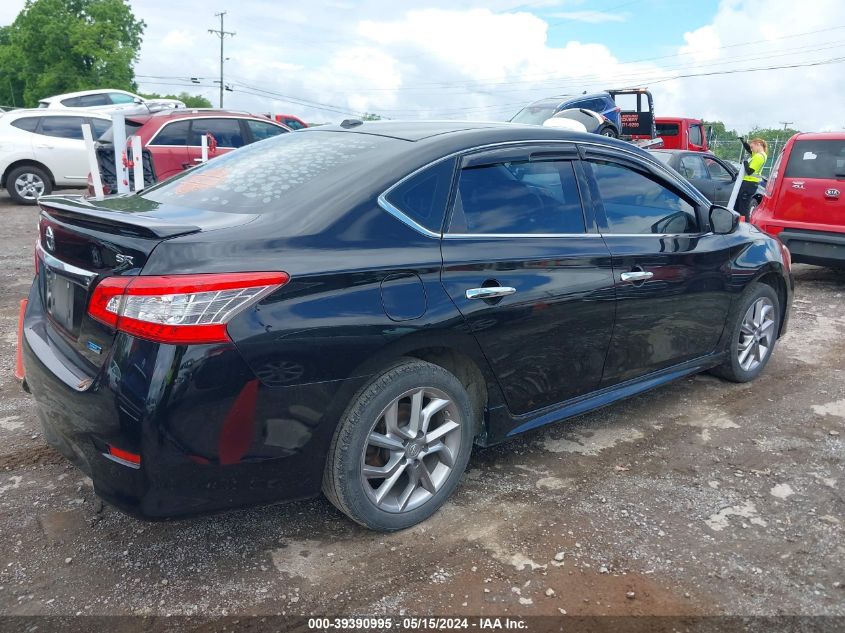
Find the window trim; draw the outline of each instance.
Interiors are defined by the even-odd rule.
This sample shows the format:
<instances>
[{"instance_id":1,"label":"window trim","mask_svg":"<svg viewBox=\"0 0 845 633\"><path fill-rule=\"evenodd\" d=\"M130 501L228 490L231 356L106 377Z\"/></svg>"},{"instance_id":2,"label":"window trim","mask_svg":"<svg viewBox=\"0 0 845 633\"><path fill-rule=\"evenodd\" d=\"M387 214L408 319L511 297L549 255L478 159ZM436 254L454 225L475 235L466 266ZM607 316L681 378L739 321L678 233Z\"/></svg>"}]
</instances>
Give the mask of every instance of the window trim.
<instances>
[{"instance_id":1,"label":"window trim","mask_svg":"<svg viewBox=\"0 0 845 633\"><path fill-rule=\"evenodd\" d=\"M423 165L400 179L390 186L377 197L377 203L380 207L398 220L426 237L437 239L450 239L450 234L443 232L442 227L440 233L433 232L417 223L388 201L386 197L393 189L420 172L444 160L467 155L476 152L520 145L574 145L578 151L580 158L573 159L586 220L592 220L592 226L587 225L585 233L569 234L471 234L464 236L460 234L451 234L455 239L478 238L509 238L532 237L544 239L551 237L602 237L601 229L595 216L595 201L591 190L583 191L582 185L589 185L590 177L581 166L591 151L601 160L618 159L622 155L622 160L650 172L662 180L671 182L692 201L698 217L699 210L710 205L709 201L692 193L679 175L673 174L672 170L652 157L643 157L635 151L617 147L611 148L604 144L590 141L562 139L537 138L489 143L458 150L437 158ZM700 228L705 227L707 231L696 234L633 234L628 237L664 237L700 235L711 233L709 222L703 222L698 218ZM451 208L452 191L449 202Z\"/></svg>"},{"instance_id":2,"label":"window trim","mask_svg":"<svg viewBox=\"0 0 845 633\"><path fill-rule=\"evenodd\" d=\"M200 119L234 119L240 121L244 121L252 117L244 117L232 115L224 115L220 116L194 117L182 117L170 120L164 123L150 138L145 144L145 147L151 145L164 128L171 124L183 121L192 121ZM199 147L186 144L186 145L157 144L153 147L168 147L172 148L193 147ZM266 120L271 124L283 128L287 131L294 131L270 119ZM218 146L219 148L228 149L236 149L223 146ZM189 124L188 134L192 132Z\"/></svg>"}]
</instances>

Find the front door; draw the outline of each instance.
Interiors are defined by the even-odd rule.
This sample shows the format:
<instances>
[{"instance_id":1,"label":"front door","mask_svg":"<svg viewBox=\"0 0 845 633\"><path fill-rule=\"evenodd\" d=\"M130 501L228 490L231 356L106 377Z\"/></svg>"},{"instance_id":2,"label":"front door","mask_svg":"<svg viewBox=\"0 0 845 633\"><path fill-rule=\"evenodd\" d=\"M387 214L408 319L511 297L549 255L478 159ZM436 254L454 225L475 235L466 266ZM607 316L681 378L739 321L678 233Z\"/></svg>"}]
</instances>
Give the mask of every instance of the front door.
<instances>
[{"instance_id":1,"label":"front door","mask_svg":"<svg viewBox=\"0 0 845 633\"><path fill-rule=\"evenodd\" d=\"M463 160L447 230L442 241L442 283L474 334L496 375L512 415L525 414L597 389L614 321L613 277L608 249L595 227L591 213L585 217L579 191L585 184L574 147L513 148L472 155Z\"/></svg>"},{"instance_id":2,"label":"front door","mask_svg":"<svg viewBox=\"0 0 845 633\"><path fill-rule=\"evenodd\" d=\"M586 153L585 170L588 174L598 224L612 255L617 297L616 321L602 381L606 387L714 352L724 328L731 301L729 289L728 245L724 237L710 233L705 220L709 207L684 190L679 181L634 159L629 161L595 150Z\"/></svg>"}]
</instances>

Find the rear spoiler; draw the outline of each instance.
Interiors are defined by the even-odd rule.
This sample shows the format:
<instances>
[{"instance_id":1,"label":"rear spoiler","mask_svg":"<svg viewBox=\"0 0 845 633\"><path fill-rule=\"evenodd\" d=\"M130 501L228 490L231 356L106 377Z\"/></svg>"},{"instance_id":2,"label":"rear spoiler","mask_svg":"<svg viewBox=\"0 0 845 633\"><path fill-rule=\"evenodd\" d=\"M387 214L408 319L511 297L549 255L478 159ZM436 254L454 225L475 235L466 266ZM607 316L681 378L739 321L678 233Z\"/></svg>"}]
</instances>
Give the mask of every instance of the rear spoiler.
<instances>
[{"instance_id":1,"label":"rear spoiler","mask_svg":"<svg viewBox=\"0 0 845 633\"><path fill-rule=\"evenodd\" d=\"M132 235L140 237L165 239L201 231L201 227L189 224L176 223L151 216L142 209L115 210L97 206L80 195L54 195L41 197L38 202L43 214L72 224L83 225L106 232ZM109 201L115 203L120 198L113 198ZM139 199L133 196L133 202Z\"/></svg>"}]
</instances>

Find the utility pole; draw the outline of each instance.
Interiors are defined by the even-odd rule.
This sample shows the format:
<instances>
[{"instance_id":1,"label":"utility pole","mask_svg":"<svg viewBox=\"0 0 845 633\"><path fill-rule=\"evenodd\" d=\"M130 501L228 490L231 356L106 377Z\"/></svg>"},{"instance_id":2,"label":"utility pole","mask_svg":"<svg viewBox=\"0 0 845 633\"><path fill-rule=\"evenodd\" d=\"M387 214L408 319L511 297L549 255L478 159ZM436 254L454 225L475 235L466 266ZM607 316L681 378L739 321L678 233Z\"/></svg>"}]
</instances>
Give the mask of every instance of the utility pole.
<instances>
[{"instance_id":1,"label":"utility pole","mask_svg":"<svg viewBox=\"0 0 845 633\"><path fill-rule=\"evenodd\" d=\"M786 130L788 126L792 124L794 122L785 121L781 121L778 123L780 123L784 126L784 130Z\"/></svg>"},{"instance_id":2,"label":"utility pole","mask_svg":"<svg viewBox=\"0 0 845 633\"><path fill-rule=\"evenodd\" d=\"M224 31L224 17L227 12L223 11L214 15L220 18L220 29L208 29L208 32L215 34L220 38L220 72L219 107L223 109L223 104L224 84L223 80L224 76L224 39L226 35L233 36L237 33L233 32Z\"/></svg>"}]
</instances>

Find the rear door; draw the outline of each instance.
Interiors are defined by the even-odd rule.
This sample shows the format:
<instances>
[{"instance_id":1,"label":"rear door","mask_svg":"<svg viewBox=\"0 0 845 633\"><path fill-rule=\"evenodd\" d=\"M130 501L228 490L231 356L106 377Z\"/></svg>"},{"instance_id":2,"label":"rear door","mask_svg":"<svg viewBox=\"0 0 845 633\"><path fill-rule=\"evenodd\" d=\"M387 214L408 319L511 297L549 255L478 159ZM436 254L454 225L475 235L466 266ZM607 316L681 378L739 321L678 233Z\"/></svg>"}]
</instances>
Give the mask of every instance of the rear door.
<instances>
[{"instance_id":1,"label":"rear door","mask_svg":"<svg viewBox=\"0 0 845 633\"><path fill-rule=\"evenodd\" d=\"M705 221L709 205L697 199L669 174L645 164L636 158L623 159L618 152L606 153L598 148L585 151L585 167L590 179L590 190L596 205L597 221L612 256L617 298L616 320L603 376L603 385L612 385L713 353L724 328L731 299L729 288L729 254L727 240L710 232Z\"/></svg>"},{"instance_id":2,"label":"rear door","mask_svg":"<svg viewBox=\"0 0 845 633\"><path fill-rule=\"evenodd\" d=\"M710 198L715 204L726 206L730 199L736 175L726 164L713 156L706 155L702 157L710 179L713 183L714 197Z\"/></svg>"},{"instance_id":3,"label":"rear door","mask_svg":"<svg viewBox=\"0 0 845 633\"><path fill-rule=\"evenodd\" d=\"M511 412L518 416L589 392L598 387L614 319L613 277L608 249L596 230L592 216L583 212L580 191L585 185L574 147L551 147L539 145L488 151L464 157L442 246L443 263L442 283L474 334L497 377Z\"/></svg>"},{"instance_id":4,"label":"rear door","mask_svg":"<svg viewBox=\"0 0 845 633\"><path fill-rule=\"evenodd\" d=\"M795 228L836 232L845 232L845 139L803 140L799 139L794 142L784 170L780 196L776 210L776 219L797 223Z\"/></svg>"},{"instance_id":5,"label":"rear door","mask_svg":"<svg viewBox=\"0 0 845 633\"><path fill-rule=\"evenodd\" d=\"M190 119L169 122L162 126L154 136L148 141L146 149L150 151L158 180L163 180L179 173L192 164L188 157L188 138L190 130Z\"/></svg>"},{"instance_id":6,"label":"rear door","mask_svg":"<svg viewBox=\"0 0 845 633\"><path fill-rule=\"evenodd\" d=\"M85 184L89 170L82 133L82 125L88 122L88 118L77 116L44 116L37 134L33 141L35 159L47 166L53 174L57 185L74 185L81 186Z\"/></svg>"},{"instance_id":7,"label":"rear door","mask_svg":"<svg viewBox=\"0 0 845 633\"><path fill-rule=\"evenodd\" d=\"M189 164L199 164L202 160L201 139L203 135L209 136L209 141L213 138L213 147L209 147L209 159L246 145L247 132L242 125L242 120L235 118L218 118L204 117L192 119L188 145L188 154Z\"/></svg>"}]
</instances>

